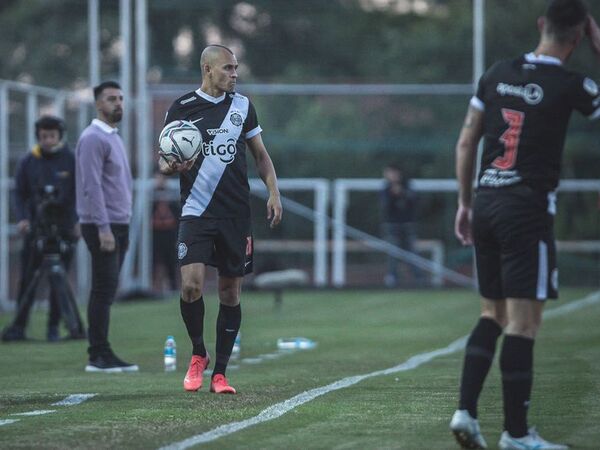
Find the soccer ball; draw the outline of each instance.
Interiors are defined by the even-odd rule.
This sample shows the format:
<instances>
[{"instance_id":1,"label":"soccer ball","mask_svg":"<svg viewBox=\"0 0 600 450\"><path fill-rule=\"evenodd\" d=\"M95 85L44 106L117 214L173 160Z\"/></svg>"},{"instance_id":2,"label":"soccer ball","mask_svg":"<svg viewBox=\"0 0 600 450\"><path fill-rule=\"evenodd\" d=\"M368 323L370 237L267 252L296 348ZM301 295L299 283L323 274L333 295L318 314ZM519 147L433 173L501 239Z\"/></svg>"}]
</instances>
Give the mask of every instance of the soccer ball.
<instances>
[{"instance_id":1,"label":"soccer ball","mask_svg":"<svg viewBox=\"0 0 600 450\"><path fill-rule=\"evenodd\" d=\"M161 132L159 138L159 153L165 156L174 158L179 163L185 162L194 159L202 149L202 136L198 128L192 122L183 120L176 120L166 125Z\"/></svg>"}]
</instances>

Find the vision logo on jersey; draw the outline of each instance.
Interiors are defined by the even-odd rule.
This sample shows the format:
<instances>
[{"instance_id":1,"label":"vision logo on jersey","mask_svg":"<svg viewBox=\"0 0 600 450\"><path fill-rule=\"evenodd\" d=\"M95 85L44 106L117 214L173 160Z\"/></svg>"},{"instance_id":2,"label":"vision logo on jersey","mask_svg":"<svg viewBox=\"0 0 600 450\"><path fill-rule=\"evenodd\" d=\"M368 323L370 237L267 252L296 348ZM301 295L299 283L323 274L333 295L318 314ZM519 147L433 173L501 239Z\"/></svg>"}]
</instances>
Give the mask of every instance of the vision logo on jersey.
<instances>
[{"instance_id":1,"label":"vision logo on jersey","mask_svg":"<svg viewBox=\"0 0 600 450\"><path fill-rule=\"evenodd\" d=\"M499 82L496 88L497 93L503 96L513 96L522 98L527 104L534 105L538 104L542 101L544 94L543 89L539 85L532 83L522 86L517 86Z\"/></svg>"},{"instance_id":2,"label":"vision logo on jersey","mask_svg":"<svg viewBox=\"0 0 600 450\"><path fill-rule=\"evenodd\" d=\"M223 128L215 128L213 129L208 129L206 130L209 135L214 136L221 134L229 133L229 129Z\"/></svg>"},{"instance_id":3,"label":"vision logo on jersey","mask_svg":"<svg viewBox=\"0 0 600 450\"><path fill-rule=\"evenodd\" d=\"M237 150L236 143L237 143L236 139L230 138L225 143L214 146L214 141L204 142L202 146L202 153L204 157L218 157L223 163L228 164L234 161Z\"/></svg>"}]
</instances>

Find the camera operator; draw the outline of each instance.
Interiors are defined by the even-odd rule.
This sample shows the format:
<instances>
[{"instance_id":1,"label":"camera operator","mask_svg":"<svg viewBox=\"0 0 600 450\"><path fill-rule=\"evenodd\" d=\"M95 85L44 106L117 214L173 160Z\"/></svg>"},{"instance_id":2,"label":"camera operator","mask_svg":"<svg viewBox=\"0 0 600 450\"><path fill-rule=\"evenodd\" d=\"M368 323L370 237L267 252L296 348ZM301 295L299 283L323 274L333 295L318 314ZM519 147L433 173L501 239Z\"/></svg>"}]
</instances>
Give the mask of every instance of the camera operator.
<instances>
[{"instance_id":1,"label":"camera operator","mask_svg":"<svg viewBox=\"0 0 600 450\"><path fill-rule=\"evenodd\" d=\"M19 306L25 301L31 307L33 298L24 298L29 284L35 271L42 265L46 251L59 251L64 269L68 271L73 251L73 244L79 236L75 204L75 157L63 140L65 129L64 122L59 118L51 116L43 116L35 122L35 131L38 144L20 161L15 179L16 185L14 200L18 231L24 238L21 260L21 277L18 295ZM50 342L59 340L59 323L61 316L58 294L50 287L47 338ZM1 338L5 341L24 340L29 313L29 307L24 307L11 327L6 330ZM55 245L60 242L60 248L48 249L48 245ZM27 297L33 297L36 293L30 290Z\"/></svg>"}]
</instances>

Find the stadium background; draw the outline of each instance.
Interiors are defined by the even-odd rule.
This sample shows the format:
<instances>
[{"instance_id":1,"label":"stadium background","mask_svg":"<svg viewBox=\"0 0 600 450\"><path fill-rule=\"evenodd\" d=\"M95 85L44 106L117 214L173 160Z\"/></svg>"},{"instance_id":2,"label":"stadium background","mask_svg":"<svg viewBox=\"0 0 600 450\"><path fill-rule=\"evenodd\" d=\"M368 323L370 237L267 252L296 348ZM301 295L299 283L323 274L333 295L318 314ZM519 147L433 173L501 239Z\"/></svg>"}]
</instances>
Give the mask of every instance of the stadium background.
<instances>
[{"instance_id":1,"label":"stadium background","mask_svg":"<svg viewBox=\"0 0 600 450\"><path fill-rule=\"evenodd\" d=\"M453 149L478 69L473 61L474 5L483 6L484 64L532 49L538 40L534 22L545 0L150 0L1 0L0 9L0 266L9 267L9 278L0 278L0 328L11 322L20 244L7 202L16 164L35 139L30 123L42 112L65 112L71 147L92 116L90 87L95 77L121 79L120 6L127 5L134 46L128 62L137 63L137 6L147 4L147 56L148 120L140 121L139 79L132 76L128 115L121 128L129 145L135 177L151 175L156 141L166 108L179 91L199 83L198 54L206 42L222 42L239 52L241 89L256 103L266 143L282 179L319 177L330 188L340 178L378 183L384 163L397 160L417 182L453 179ZM455 406L462 355L460 346L408 371L379 372L413 362L461 341L477 314L477 291L446 282L447 289L380 289L386 255L380 251L348 252L348 283L352 289L286 291L281 308L274 308L270 292L245 292L241 354L227 370L240 395L224 397L202 392L189 396L180 387L190 349L175 294L164 301L117 302L111 318L111 342L142 369L135 376L84 373L86 342L68 340L52 346L43 342L47 315L42 301L33 315L26 342L0 345L0 448L155 448L179 442L251 419L309 393L367 373L372 378L310 401L273 420L205 444L208 448L361 448L440 449L457 448L447 426ZM567 143L563 179L586 181L588 192L560 193L556 235L561 241L580 242L580 252L560 252L562 286L560 302L550 302L536 349L536 385L530 418L547 437L579 449L598 449L600 406L600 316L598 286L598 164L600 145L597 126L574 114ZM457 196L452 191L420 192L419 237L443 244L445 266L472 277L471 250L460 248L451 232ZM285 190L282 194L306 207L302 218L288 201L282 226L273 232L265 227L263 199L252 197L256 238L271 245L294 240L310 250L314 193ZM379 233L380 213L373 190L351 193L347 221L372 244ZM480 401L480 421L490 443L501 434L502 413L499 371L495 367ZM311 275L312 252L259 252L260 269L302 267ZM312 351L277 352L278 337L306 336L319 344ZM584 44L570 65L600 81L600 67ZM179 354L178 372L164 372L162 350L166 335L175 335ZM97 71L92 72L88 8L95 4L99 13ZM139 249L131 253L130 273L122 278L135 288L144 255ZM207 324L216 321L216 295L212 284L207 290ZM71 281L84 289L87 272L79 260ZM92 397L80 404L65 405L64 400L81 393ZM206 342L214 348L214 327L206 326ZM600 3L589 0L593 15L600 17ZM87 294L83 289L77 296L84 311ZM140 239L145 229L136 222L134 237ZM332 197L326 211L335 214ZM325 285L333 285L329 269ZM85 263L86 249L77 256Z\"/></svg>"},{"instance_id":2,"label":"stadium background","mask_svg":"<svg viewBox=\"0 0 600 450\"><path fill-rule=\"evenodd\" d=\"M474 72L473 45L473 5L484 5L484 68L492 61L533 49L538 38L534 22L546 1L385 0L303 0L219 1L147 0L147 41L147 103L134 99L141 81L133 76L129 96L128 139L134 175L153 173L155 143L167 107L175 97L199 84L198 54L207 42L220 42L235 49L240 61L240 92L249 94L257 107L265 141L281 178L320 178L332 181L341 178L379 178L386 162L399 162L412 179L451 179L453 175L453 148L472 88ZM68 95L63 110L69 126L69 143L74 146L82 120L78 105L90 101L89 5L97 4L99 13L98 48L99 64L96 77L119 80L122 75L120 6L139 4L133 1L4 1L0 6L0 79L52 88ZM600 258L595 246L600 224L598 191L561 194L555 234L560 241L585 241L576 252L563 252L560 269L562 285L598 285L597 271ZM453 236L452 224L455 210L454 192L421 193L418 214L418 238L439 242L444 251L444 266L472 276L471 251L459 246ZM256 240L281 240L280 251L258 256L257 272L298 266L311 274L313 253L286 250L285 241L314 239L313 223L288 211L282 226L273 233L264 226L261 198L253 198ZM563 179L595 179L600 156L599 143L594 125L574 114L566 147ZM27 92L9 90L8 171L9 177L31 141L31 130L27 130ZM380 214L375 191L352 193L348 206L347 225L379 237ZM377 251L362 251L347 254L349 283L378 287L384 270L385 254ZM571 66L599 79L590 50L584 45L574 56ZM14 296L19 241L9 239L9 297ZM291 199L313 208L312 192L283 192ZM55 97L40 96L36 101L37 111L53 112ZM136 111L148 104L147 136L139 137L140 117ZM132 273L137 273L147 254L135 252L130 264ZM137 35L132 31L131 63L138 57ZM130 13L129 23L134 30L138 17ZM128 288L139 286L139 279L134 276ZM598 5L592 2L592 13L600 13ZM85 119L90 120L93 110L88 106ZM326 285L332 284L329 272Z\"/></svg>"}]
</instances>

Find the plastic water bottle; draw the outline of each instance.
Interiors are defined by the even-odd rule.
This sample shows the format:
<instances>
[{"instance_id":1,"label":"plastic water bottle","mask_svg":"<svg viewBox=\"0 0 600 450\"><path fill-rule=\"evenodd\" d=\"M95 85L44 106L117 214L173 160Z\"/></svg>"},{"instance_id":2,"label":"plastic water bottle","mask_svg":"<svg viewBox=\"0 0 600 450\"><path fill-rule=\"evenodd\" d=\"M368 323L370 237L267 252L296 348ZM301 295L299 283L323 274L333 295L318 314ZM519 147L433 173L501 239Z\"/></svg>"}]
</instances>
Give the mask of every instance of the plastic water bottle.
<instances>
[{"instance_id":1,"label":"plastic water bottle","mask_svg":"<svg viewBox=\"0 0 600 450\"><path fill-rule=\"evenodd\" d=\"M316 347L317 343L307 338L303 337L295 337L291 338L279 338L277 341L277 345L278 349L283 350L303 350L312 349Z\"/></svg>"},{"instance_id":2,"label":"plastic water bottle","mask_svg":"<svg viewBox=\"0 0 600 450\"><path fill-rule=\"evenodd\" d=\"M241 333L239 330L238 332L235 339L233 348L232 349L232 355L239 355L239 354L241 350Z\"/></svg>"},{"instance_id":3,"label":"plastic water bottle","mask_svg":"<svg viewBox=\"0 0 600 450\"><path fill-rule=\"evenodd\" d=\"M165 341L164 352L164 363L165 371L167 372L176 371L176 343L174 337L169 335Z\"/></svg>"}]
</instances>

